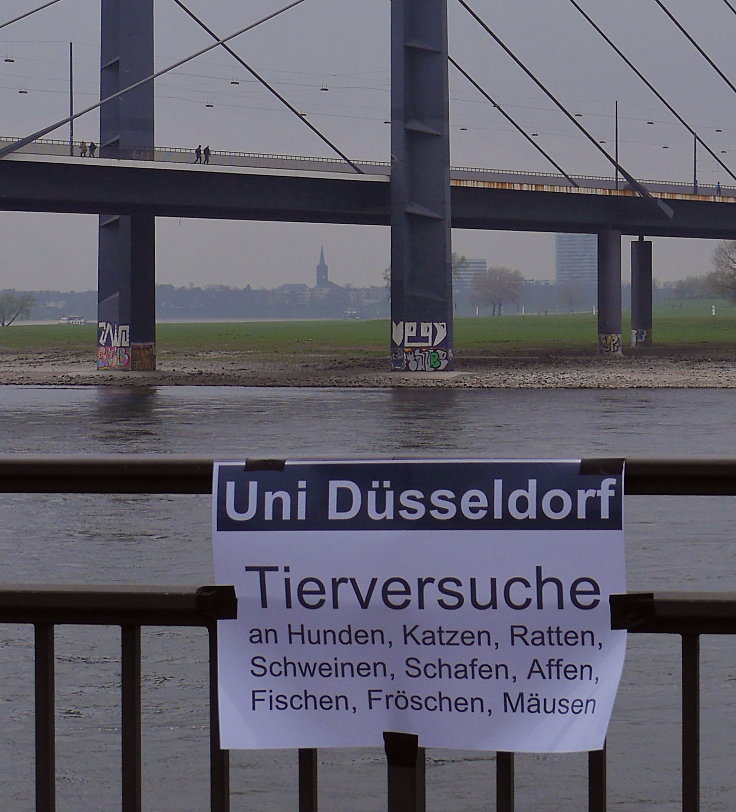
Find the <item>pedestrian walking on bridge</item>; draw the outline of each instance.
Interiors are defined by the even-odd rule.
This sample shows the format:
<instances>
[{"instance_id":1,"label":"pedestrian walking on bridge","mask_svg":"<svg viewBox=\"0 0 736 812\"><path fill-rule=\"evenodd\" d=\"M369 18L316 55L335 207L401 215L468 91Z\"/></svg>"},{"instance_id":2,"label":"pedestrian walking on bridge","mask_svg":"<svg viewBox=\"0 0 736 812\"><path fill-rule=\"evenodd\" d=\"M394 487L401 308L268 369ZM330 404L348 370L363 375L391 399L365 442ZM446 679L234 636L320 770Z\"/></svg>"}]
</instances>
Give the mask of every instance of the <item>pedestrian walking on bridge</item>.
<instances>
[{"instance_id":1,"label":"pedestrian walking on bridge","mask_svg":"<svg viewBox=\"0 0 736 812\"><path fill-rule=\"evenodd\" d=\"M195 152L195 158L194 163L197 164L201 164L202 162L202 149L201 144L196 147Z\"/></svg>"},{"instance_id":2,"label":"pedestrian walking on bridge","mask_svg":"<svg viewBox=\"0 0 736 812\"><path fill-rule=\"evenodd\" d=\"M209 164L210 162L211 151L209 145L208 145L206 146L205 146L203 154L204 154L204 164Z\"/></svg>"},{"instance_id":3,"label":"pedestrian walking on bridge","mask_svg":"<svg viewBox=\"0 0 736 812\"><path fill-rule=\"evenodd\" d=\"M87 144L85 141L81 141L79 146L80 150L80 157L87 157Z\"/></svg>"},{"instance_id":4,"label":"pedestrian walking on bridge","mask_svg":"<svg viewBox=\"0 0 736 812\"><path fill-rule=\"evenodd\" d=\"M89 143L89 157L94 158L96 153L97 147L96 143L92 141L92 142Z\"/></svg>"}]
</instances>

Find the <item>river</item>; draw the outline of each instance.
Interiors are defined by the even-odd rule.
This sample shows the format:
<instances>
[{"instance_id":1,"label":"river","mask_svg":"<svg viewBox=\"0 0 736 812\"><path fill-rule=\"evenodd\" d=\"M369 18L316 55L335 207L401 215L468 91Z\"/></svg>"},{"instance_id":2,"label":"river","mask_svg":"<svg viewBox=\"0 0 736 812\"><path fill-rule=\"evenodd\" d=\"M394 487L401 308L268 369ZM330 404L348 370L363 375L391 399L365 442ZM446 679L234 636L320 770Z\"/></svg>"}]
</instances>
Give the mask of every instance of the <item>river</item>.
<instances>
[{"instance_id":1,"label":"river","mask_svg":"<svg viewBox=\"0 0 736 812\"><path fill-rule=\"evenodd\" d=\"M218 387L88 388L0 387L2 453L59 455L124 453L213 455L226 459L249 457L430 457L549 458L659 456L725 457L736 455L733 395L729 390L644 390L314 389ZM4 583L204 584L212 582L208 496L40 495L4 495L0 539ZM205 636L188 630L145 630L143 647L144 807L158 812L200 810L208 806ZM62 629L57 633L58 810L112 810L119 807L118 636L106 628ZM679 798L679 640L632 635L609 737L609 808L624 811L674 809ZM625 506L629 590L733 590L736 556L730 534L736 523L736 500L712 497L628 497ZM19 812L33 809L32 631L24 626L11 626L0 636L0 808ZM703 808L722 811L736 808L733 761L736 720L736 673L733 640L716 636L702 641ZM371 812L385 807L385 768L381 749L320 751L321 804L332 812ZM428 763L428 809L446 812L492 809L494 754L431 750ZM585 809L585 756L519 756L517 770L517 809L537 812ZM232 753L233 810L295 808L296 756L292 751Z\"/></svg>"}]
</instances>

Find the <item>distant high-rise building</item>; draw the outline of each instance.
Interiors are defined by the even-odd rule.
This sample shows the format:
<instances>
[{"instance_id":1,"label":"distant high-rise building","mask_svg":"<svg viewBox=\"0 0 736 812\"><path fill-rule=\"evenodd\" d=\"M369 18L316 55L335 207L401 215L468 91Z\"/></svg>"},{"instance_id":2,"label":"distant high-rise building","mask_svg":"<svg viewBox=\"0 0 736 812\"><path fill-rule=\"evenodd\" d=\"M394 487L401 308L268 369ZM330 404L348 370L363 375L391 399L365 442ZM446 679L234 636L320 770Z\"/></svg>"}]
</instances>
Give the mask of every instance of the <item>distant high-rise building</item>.
<instances>
[{"instance_id":1,"label":"distant high-rise building","mask_svg":"<svg viewBox=\"0 0 736 812\"><path fill-rule=\"evenodd\" d=\"M574 281L589 284L597 284L597 234L578 234L558 233L556 237L556 279L558 283Z\"/></svg>"},{"instance_id":2,"label":"distant high-rise building","mask_svg":"<svg viewBox=\"0 0 736 812\"><path fill-rule=\"evenodd\" d=\"M453 271L453 287L458 291L471 290L475 281L483 277L487 271L487 259L465 259L456 265Z\"/></svg>"}]
</instances>

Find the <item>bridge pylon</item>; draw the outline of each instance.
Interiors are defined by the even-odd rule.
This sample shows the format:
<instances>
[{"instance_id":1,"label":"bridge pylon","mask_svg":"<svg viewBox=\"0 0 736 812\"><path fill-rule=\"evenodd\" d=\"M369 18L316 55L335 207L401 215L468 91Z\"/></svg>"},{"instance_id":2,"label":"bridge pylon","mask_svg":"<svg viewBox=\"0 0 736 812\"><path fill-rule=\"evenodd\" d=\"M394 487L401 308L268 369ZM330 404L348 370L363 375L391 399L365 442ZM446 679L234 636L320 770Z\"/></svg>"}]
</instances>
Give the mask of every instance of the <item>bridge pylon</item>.
<instances>
[{"instance_id":1,"label":"bridge pylon","mask_svg":"<svg viewBox=\"0 0 736 812\"><path fill-rule=\"evenodd\" d=\"M646 241L642 237L631 243L631 347L641 346L651 346L653 341L652 332L653 325L652 302L653 283L652 278L652 241Z\"/></svg>"},{"instance_id":2,"label":"bridge pylon","mask_svg":"<svg viewBox=\"0 0 736 812\"><path fill-rule=\"evenodd\" d=\"M621 276L621 230L606 229L598 233L598 248L597 252L598 270L598 353L605 357L618 357L622 355Z\"/></svg>"},{"instance_id":3,"label":"bridge pylon","mask_svg":"<svg viewBox=\"0 0 736 812\"><path fill-rule=\"evenodd\" d=\"M152 370L156 369L155 332L155 217L148 215L121 216L100 214L99 225L98 275L98 368L122 370ZM153 0L101 0L101 64L100 87L101 98L106 98L154 73L154 23ZM153 159L154 139L154 88L151 82L100 107L100 158Z\"/></svg>"},{"instance_id":4,"label":"bridge pylon","mask_svg":"<svg viewBox=\"0 0 736 812\"><path fill-rule=\"evenodd\" d=\"M391 368L405 371L438 371L451 369L453 356L453 333L450 210L447 0L392 0L391 8Z\"/></svg>"}]
</instances>

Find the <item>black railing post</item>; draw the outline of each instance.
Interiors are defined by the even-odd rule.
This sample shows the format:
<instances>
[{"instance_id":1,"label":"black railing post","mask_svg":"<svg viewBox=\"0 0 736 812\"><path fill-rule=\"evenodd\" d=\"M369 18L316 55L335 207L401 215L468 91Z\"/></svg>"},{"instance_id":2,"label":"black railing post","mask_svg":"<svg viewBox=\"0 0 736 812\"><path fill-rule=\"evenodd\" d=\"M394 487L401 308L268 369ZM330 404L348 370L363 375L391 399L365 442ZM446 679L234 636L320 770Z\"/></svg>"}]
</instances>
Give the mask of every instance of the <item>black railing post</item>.
<instances>
[{"instance_id":1,"label":"black railing post","mask_svg":"<svg viewBox=\"0 0 736 812\"><path fill-rule=\"evenodd\" d=\"M299 812L317 812L318 806L318 781L317 748L304 748L298 750L298 762Z\"/></svg>"},{"instance_id":2,"label":"black railing post","mask_svg":"<svg viewBox=\"0 0 736 812\"><path fill-rule=\"evenodd\" d=\"M139 625L122 625L121 630L121 694L122 716L122 812L141 812L141 644L141 630Z\"/></svg>"},{"instance_id":3,"label":"black railing post","mask_svg":"<svg viewBox=\"0 0 736 812\"><path fill-rule=\"evenodd\" d=\"M497 812L514 812L515 799L514 786L514 753L500 751L496 753L496 808Z\"/></svg>"},{"instance_id":4,"label":"black railing post","mask_svg":"<svg viewBox=\"0 0 736 812\"><path fill-rule=\"evenodd\" d=\"M218 662L217 621L210 621L207 626L209 638L209 681L210 703L210 788L211 808L212 812L230 812L229 758L229 751L221 749L220 742L219 719L218 680Z\"/></svg>"},{"instance_id":5,"label":"black railing post","mask_svg":"<svg viewBox=\"0 0 736 812\"><path fill-rule=\"evenodd\" d=\"M682 812L699 812L700 806L700 717L699 648L700 639L698 634L684 633L682 638Z\"/></svg>"},{"instance_id":6,"label":"black railing post","mask_svg":"<svg viewBox=\"0 0 736 812\"><path fill-rule=\"evenodd\" d=\"M55 710L54 687L55 683L54 670L54 626L49 623L36 623L34 627L35 637L35 694L36 808L37 812L53 812L56 808L55 783Z\"/></svg>"},{"instance_id":7,"label":"black railing post","mask_svg":"<svg viewBox=\"0 0 736 812\"><path fill-rule=\"evenodd\" d=\"M604 742L604 749L588 752L588 812L606 812L607 798L607 775L606 746Z\"/></svg>"},{"instance_id":8,"label":"black railing post","mask_svg":"<svg viewBox=\"0 0 736 812\"><path fill-rule=\"evenodd\" d=\"M388 765L388 812L425 812L426 806L425 773L425 752L423 748L418 747L418 735L393 732L384 732L383 736Z\"/></svg>"}]
</instances>

